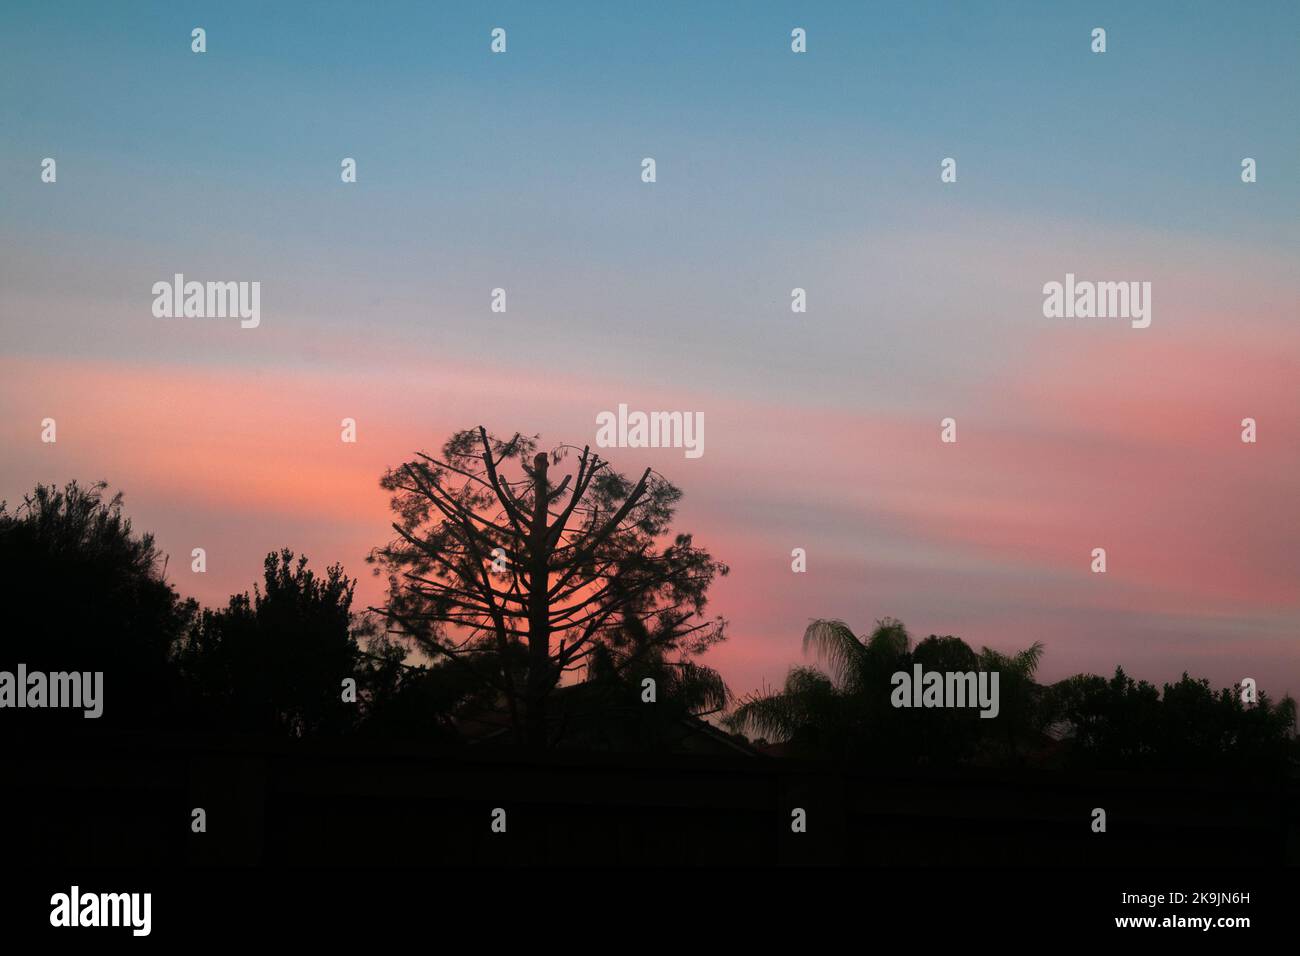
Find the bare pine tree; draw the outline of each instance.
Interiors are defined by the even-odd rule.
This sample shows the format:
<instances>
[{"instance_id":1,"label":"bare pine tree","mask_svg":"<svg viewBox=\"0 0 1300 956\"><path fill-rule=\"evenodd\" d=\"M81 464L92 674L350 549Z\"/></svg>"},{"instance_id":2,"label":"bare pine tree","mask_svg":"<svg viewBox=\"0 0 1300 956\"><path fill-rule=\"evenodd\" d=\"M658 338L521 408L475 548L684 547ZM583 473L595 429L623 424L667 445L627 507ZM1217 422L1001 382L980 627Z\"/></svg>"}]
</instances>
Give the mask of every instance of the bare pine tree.
<instances>
[{"instance_id":1,"label":"bare pine tree","mask_svg":"<svg viewBox=\"0 0 1300 956\"><path fill-rule=\"evenodd\" d=\"M547 701L565 673L583 670L598 647L603 668L622 669L675 654L682 662L724 638L724 620L703 618L708 586L728 570L681 533L666 541L680 490L648 468L633 484L587 447L560 446L550 453L538 453L536 439L517 434L502 442L481 427L453 434L437 459L423 453L383 476L382 486L393 493L395 539L369 556L389 577L389 598L384 613L393 631L411 639L430 656L442 655L475 671L505 701L517 739L537 748L548 745ZM560 464L575 457L577 467L556 480Z\"/></svg>"}]
</instances>

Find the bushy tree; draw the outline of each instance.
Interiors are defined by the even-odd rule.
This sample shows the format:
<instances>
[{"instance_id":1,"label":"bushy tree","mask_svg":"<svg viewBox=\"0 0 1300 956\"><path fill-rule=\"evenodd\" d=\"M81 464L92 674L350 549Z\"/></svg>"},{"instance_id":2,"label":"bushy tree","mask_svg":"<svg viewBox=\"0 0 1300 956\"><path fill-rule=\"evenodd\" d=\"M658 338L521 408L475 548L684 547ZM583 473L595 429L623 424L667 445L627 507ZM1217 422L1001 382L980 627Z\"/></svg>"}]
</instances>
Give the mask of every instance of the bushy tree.
<instances>
[{"instance_id":1,"label":"bushy tree","mask_svg":"<svg viewBox=\"0 0 1300 956\"><path fill-rule=\"evenodd\" d=\"M407 648L380 632L369 636L358 668L362 713L359 733L368 737L429 741L450 744L462 742L457 721L458 716L478 714L492 704L488 681L468 668L446 660L410 663Z\"/></svg>"},{"instance_id":2,"label":"bushy tree","mask_svg":"<svg viewBox=\"0 0 1300 956\"><path fill-rule=\"evenodd\" d=\"M294 735L342 733L353 728L359 716L359 704L342 701L343 680L358 677L360 649L353 628L351 606L355 585L338 564L328 568L322 577L309 568L307 556L297 557L286 549L266 555L263 582L252 592L233 595L224 610L204 610L180 656L181 666L199 700L208 725L216 730Z\"/></svg>"},{"instance_id":3,"label":"bushy tree","mask_svg":"<svg viewBox=\"0 0 1300 956\"><path fill-rule=\"evenodd\" d=\"M727 570L684 534L667 537L680 491L649 468L634 482L619 474L589 448L560 447L539 454L536 439L517 434L501 441L481 427L453 434L437 458L422 454L385 474L382 485L391 492L396 539L370 556L389 580L389 600L383 611L395 635L412 641L432 660L446 659L485 679L507 708L516 739L537 748L553 744L553 721L547 719L552 697L564 674L585 671L599 648L606 666L621 673L658 659L686 660L724 638L723 621L702 617L709 585ZM560 479L555 472L564 461L576 465Z\"/></svg>"},{"instance_id":4,"label":"bushy tree","mask_svg":"<svg viewBox=\"0 0 1300 956\"><path fill-rule=\"evenodd\" d=\"M1296 751L1296 704L1288 695L1276 702L1263 692L1254 703L1243 701L1240 685L1215 692L1207 679L1194 679L1184 673L1179 681L1158 688L1144 681L1135 681L1119 667L1109 680L1096 675L1075 675L1050 687L1051 707L1068 734L1070 763L1080 767L1146 770L1214 769L1262 775L1284 774Z\"/></svg>"},{"instance_id":5,"label":"bushy tree","mask_svg":"<svg viewBox=\"0 0 1300 956\"><path fill-rule=\"evenodd\" d=\"M103 671L103 714L98 720L83 720L81 713L27 713L25 723L33 727L58 724L86 731L171 725L184 710L181 686L170 660L197 610L194 602L181 600L163 575L165 562L150 534L136 534L122 510L122 494L107 495L105 482L84 486L73 481L61 488L40 484L13 509L0 502L0 586L8 619L0 635L0 669L11 671L21 662L31 671ZM6 718L6 726L15 727L23 715L20 711Z\"/></svg>"}]
</instances>

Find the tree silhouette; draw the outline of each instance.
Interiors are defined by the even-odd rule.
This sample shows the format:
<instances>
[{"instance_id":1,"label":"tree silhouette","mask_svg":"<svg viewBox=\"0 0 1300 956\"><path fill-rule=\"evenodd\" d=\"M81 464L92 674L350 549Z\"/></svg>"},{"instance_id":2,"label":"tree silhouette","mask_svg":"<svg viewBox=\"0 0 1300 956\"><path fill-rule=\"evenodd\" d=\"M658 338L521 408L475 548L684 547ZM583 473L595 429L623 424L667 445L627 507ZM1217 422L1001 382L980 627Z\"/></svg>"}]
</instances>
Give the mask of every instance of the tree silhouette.
<instances>
[{"instance_id":1,"label":"tree silhouette","mask_svg":"<svg viewBox=\"0 0 1300 956\"><path fill-rule=\"evenodd\" d=\"M841 621L814 620L804 633L804 653L815 652L830 673L806 666L791 668L783 689L744 697L724 721L730 727L787 742L798 755L869 761L876 764L943 763L1020 764L1030 755L1053 765L1095 769L1140 770L1228 770L1262 776L1285 774L1300 754L1295 728L1296 704L1288 695L1276 702L1261 692L1256 703L1243 702L1240 686L1214 692L1207 680L1187 677L1159 689L1144 681L1134 681L1118 667L1112 679L1080 674L1045 687L1034 680L1044 648L1039 642L1011 656L986 648L977 653L957 637L932 635L913 648L905 627L895 619L885 618L864 641ZM890 675L919 663L926 672L996 671L999 675L999 715L988 721L969 708L894 708L890 702Z\"/></svg>"},{"instance_id":2,"label":"tree silhouette","mask_svg":"<svg viewBox=\"0 0 1300 956\"><path fill-rule=\"evenodd\" d=\"M787 741L802 755L868 760L878 763L923 763L950 764L977 759L1013 760L1048 722L1047 709L1039 705L1032 677L1043 649L1039 643L1009 658L986 648L978 654L957 637L932 635L914 647L905 626L894 618L883 618L863 641L842 620L813 620L802 638L804 653L814 652L830 673L810 667L793 667L781 691L748 695L726 718L729 727ZM975 708L896 708L891 704L892 674L910 671L917 662L927 671L1000 671L1000 718L985 721ZM990 739L995 732L990 724L999 724L996 746Z\"/></svg>"},{"instance_id":3,"label":"tree silhouette","mask_svg":"<svg viewBox=\"0 0 1300 956\"><path fill-rule=\"evenodd\" d=\"M344 732L356 724L359 707L342 701L342 680L357 677L359 650L350 609L355 585L336 564L320 577L307 567L308 560L287 549L266 555L263 582L253 593L234 594L225 609L203 611L179 656L179 663L200 700L208 722L230 731L282 734L293 736Z\"/></svg>"},{"instance_id":4,"label":"tree silhouette","mask_svg":"<svg viewBox=\"0 0 1300 956\"><path fill-rule=\"evenodd\" d=\"M367 737L434 740L444 744L461 743L457 717L467 714L474 715L490 704L488 683L472 670L447 660L417 664L407 663L408 650L383 632L367 635L366 649L358 663L358 681L362 696L362 718L357 731Z\"/></svg>"},{"instance_id":5,"label":"tree silhouette","mask_svg":"<svg viewBox=\"0 0 1300 956\"><path fill-rule=\"evenodd\" d=\"M45 728L57 725L83 733L166 724L185 712L181 682L170 660L197 608L193 601L182 601L163 577L163 560L150 534L136 535L129 519L123 515L121 493L105 498L105 482L84 486L74 481L61 488L40 484L12 510L0 502L0 586L5 589L6 622L0 637L0 669L11 671L21 662L31 671L103 671L104 714L96 720L85 720L80 712L47 713L12 712L3 723L15 729L20 721Z\"/></svg>"},{"instance_id":6,"label":"tree silhouette","mask_svg":"<svg viewBox=\"0 0 1300 956\"><path fill-rule=\"evenodd\" d=\"M1194 680L1184 673L1181 679L1160 689L1145 681L1135 681L1119 667L1111 679L1095 675L1075 675L1051 686L1048 700L1056 719L1068 728L1072 762L1080 766L1131 769L1158 769L1213 768L1257 774L1283 773L1296 756L1296 702L1288 695L1275 702L1262 691L1256 704L1243 702L1240 687L1213 691L1207 679Z\"/></svg>"},{"instance_id":7,"label":"tree silhouette","mask_svg":"<svg viewBox=\"0 0 1300 956\"><path fill-rule=\"evenodd\" d=\"M727 717L730 728L790 742L797 753L807 756L854 758L880 755L894 746L890 728L895 722L889 702L890 676L901 667L910 647L910 637L901 622L888 617L878 622L871 635L863 642L843 621L818 619L810 622L803 636L803 652L814 652L829 669L829 675L813 667L801 666L792 668L781 691L748 695Z\"/></svg>"},{"instance_id":8,"label":"tree silhouette","mask_svg":"<svg viewBox=\"0 0 1300 956\"><path fill-rule=\"evenodd\" d=\"M990 734L990 738L998 739L995 745L1009 762L1018 763L1023 760L1025 744L1032 746L1038 742L1043 732L1052 723L1052 713L1047 691L1035 682L1034 678L1043 653L1042 642L1035 642L1030 647L1012 655L1006 655L988 648L983 648L979 656L979 670L999 673L1000 712L996 722L1002 732L998 735Z\"/></svg>"},{"instance_id":9,"label":"tree silhouette","mask_svg":"<svg viewBox=\"0 0 1300 956\"><path fill-rule=\"evenodd\" d=\"M669 661L656 652L643 656L621 668L607 646L602 644L593 649L584 683L553 701L558 714L557 742L573 739L576 744L616 750L663 751L675 749L694 726L690 720L720 713L731 699L723 677L715 670L692 660ZM654 706L645 706L646 694L654 693Z\"/></svg>"},{"instance_id":10,"label":"tree silhouette","mask_svg":"<svg viewBox=\"0 0 1300 956\"><path fill-rule=\"evenodd\" d=\"M201 728L221 732L463 739L460 719L505 704L517 740L619 750L670 750L733 702L720 675L693 658L722 637L722 621L702 618L707 587L724 569L682 534L664 544L680 492L650 471L630 483L585 448L558 484L549 475L569 449L535 455L535 441L517 435L503 443L480 429L452 436L439 462L424 456L385 475L397 515L396 540L370 557L389 574L389 603L380 616L351 612L355 584L337 564L318 574L288 549L266 555L262 583L214 611L180 598L164 578L165 561L150 534L137 534L105 484L39 486L14 509L0 502L0 581L8 614L0 640L0 670L104 672L104 716L86 721L78 710L6 711L0 733L32 736ZM805 631L802 648L823 667L793 667L780 691L749 695L723 720L728 727L787 741L798 755L893 764L1019 763L1027 757L1080 768L1214 770L1277 776L1297 762L1296 704L1289 696L1245 702L1239 687L1220 689L1188 676L1160 688L1116 670L1112 678L1080 674L1045 687L1035 681L1042 645L1008 655L935 634L914 645L903 623L886 617L864 638L838 620L814 620ZM930 672L994 670L1000 674L999 716L985 721L975 708L893 708L891 676L915 664ZM407 661L410 639L429 654L423 663ZM357 682L357 702L342 700L342 681ZM648 681L654 681L656 705L641 703ZM561 683L561 674L583 670L582 683Z\"/></svg>"},{"instance_id":11,"label":"tree silhouette","mask_svg":"<svg viewBox=\"0 0 1300 956\"><path fill-rule=\"evenodd\" d=\"M569 445L538 454L536 439L517 434L502 441L481 428L454 433L438 458L423 454L385 474L381 485L391 492L397 538L369 556L389 577L389 600L382 612L396 633L413 640L430 657L444 657L484 677L504 701L516 739L538 748L552 743L547 704L564 674L585 669L599 647L607 672L620 673L647 661L695 655L724 638L724 622L703 618L707 588L726 568L682 533L663 545L681 492L649 468L632 483L587 447L577 454L576 468L557 481L551 470L578 450Z\"/></svg>"}]
</instances>

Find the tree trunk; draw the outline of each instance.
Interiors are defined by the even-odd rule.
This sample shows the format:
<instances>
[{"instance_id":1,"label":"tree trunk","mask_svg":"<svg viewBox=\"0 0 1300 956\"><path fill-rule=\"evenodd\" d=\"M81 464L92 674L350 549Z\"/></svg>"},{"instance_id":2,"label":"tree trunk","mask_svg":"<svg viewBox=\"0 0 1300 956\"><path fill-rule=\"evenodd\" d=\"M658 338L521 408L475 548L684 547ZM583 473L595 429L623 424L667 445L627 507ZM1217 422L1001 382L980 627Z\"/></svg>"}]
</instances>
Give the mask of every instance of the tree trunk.
<instances>
[{"instance_id":1,"label":"tree trunk","mask_svg":"<svg viewBox=\"0 0 1300 956\"><path fill-rule=\"evenodd\" d=\"M547 699L552 688L549 648L550 631L549 608L549 550L547 544L548 508L548 456L543 453L534 458L534 516L530 535L529 633L526 724L528 747L541 750L547 746Z\"/></svg>"}]
</instances>

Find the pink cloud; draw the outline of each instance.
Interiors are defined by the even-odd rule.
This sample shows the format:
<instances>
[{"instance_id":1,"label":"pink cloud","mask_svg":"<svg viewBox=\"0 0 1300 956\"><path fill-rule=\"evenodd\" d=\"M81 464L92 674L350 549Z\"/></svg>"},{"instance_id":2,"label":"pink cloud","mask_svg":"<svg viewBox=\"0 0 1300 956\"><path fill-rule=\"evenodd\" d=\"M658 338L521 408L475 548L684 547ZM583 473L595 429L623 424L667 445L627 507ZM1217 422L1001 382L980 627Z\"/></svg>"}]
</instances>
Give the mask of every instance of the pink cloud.
<instances>
[{"instance_id":1,"label":"pink cloud","mask_svg":"<svg viewBox=\"0 0 1300 956\"><path fill-rule=\"evenodd\" d=\"M505 370L407 348L394 360L359 338L318 347L318 361L295 369L0 358L0 398L9 411L0 429L9 452L0 471L3 493L12 499L38 481L104 478L127 491L128 510L179 560L201 538L214 571L199 581L184 561L171 566L179 588L213 604L252 584L266 549L288 545L360 575L362 604L381 601L381 585L364 571L364 554L387 537L389 516L378 476L419 449L434 450L452 430L476 423L541 432L545 441L591 442L597 413L625 400L635 407L703 410L707 420L705 457L687 461L679 450L617 450L610 457L627 473L650 464L685 490L679 524L734 569L716 588L710 609L731 619L733 640L711 656L737 691L782 681L787 666L799 660L799 635L811 616L839 616L864 629L885 613L901 616L922 636L931 629L1006 648L1047 639L1049 668L1108 670L1133 656L1151 668L1240 670L1237 661L1267 660L1289 689L1300 689L1300 657L1292 650L1300 608L1294 574L1300 539L1295 477L1300 471L1300 414L1293 397L1300 370L1295 340L1242 339L1231 322L1201 316L1173 334L1037 334L987 389L933 402L958 419L958 444L939 443L939 415L915 407L851 408L720 397L709 389L582 377L562 369ZM1111 571L1105 577L1088 573L1089 551L1107 547ZM48 415L59 420L59 444L39 443L39 421ZM1260 443L1239 442L1240 418L1258 418ZM338 440L341 418L356 418L360 441L350 446ZM791 548L808 549L809 574L790 573Z\"/></svg>"}]
</instances>

